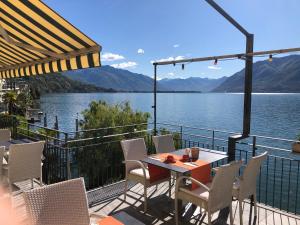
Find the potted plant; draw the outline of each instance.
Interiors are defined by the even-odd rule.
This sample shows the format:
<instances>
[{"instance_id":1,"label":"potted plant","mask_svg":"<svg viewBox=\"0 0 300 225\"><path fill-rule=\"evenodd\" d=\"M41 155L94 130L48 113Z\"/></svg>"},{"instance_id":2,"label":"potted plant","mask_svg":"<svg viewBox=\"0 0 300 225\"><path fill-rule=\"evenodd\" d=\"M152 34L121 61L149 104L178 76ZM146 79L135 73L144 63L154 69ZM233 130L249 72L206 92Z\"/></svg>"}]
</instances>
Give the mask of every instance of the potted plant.
<instances>
[{"instance_id":1,"label":"potted plant","mask_svg":"<svg viewBox=\"0 0 300 225\"><path fill-rule=\"evenodd\" d=\"M300 133L297 137L297 141L292 144L292 148L293 152L298 153L300 153Z\"/></svg>"}]
</instances>

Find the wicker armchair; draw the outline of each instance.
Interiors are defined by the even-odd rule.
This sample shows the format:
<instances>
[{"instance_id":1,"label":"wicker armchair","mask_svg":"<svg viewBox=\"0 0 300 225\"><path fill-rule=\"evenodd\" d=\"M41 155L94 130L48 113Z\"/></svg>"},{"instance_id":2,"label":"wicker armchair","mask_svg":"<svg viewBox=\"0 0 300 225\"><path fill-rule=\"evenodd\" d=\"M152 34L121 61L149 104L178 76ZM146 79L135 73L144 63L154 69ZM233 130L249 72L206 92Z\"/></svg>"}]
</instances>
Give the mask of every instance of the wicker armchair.
<instances>
[{"instance_id":1,"label":"wicker armchair","mask_svg":"<svg viewBox=\"0 0 300 225\"><path fill-rule=\"evenodd\" d=\"M212 224L211 220L212 214L224 208L229 207L230 209L230 225L233 225L232 202L232 189L235 178L243 162L238 161L219 167L211 183L204 184L190 177L183 176L179 177L176 182L175 199L175 215L176 225L180 224L179 223L178 216L178 199L190 202L201 207L207 212L208 216L208 225ZM188 179L197 184L200 187L192 191L181 186L183 179Z\"/></svg>"},{"instance_id":2,"label":"wicker armchair","mask_svg":"<svg viewBox=\"0 0 300 225\"><path fill-rule=\"evenodd\" d=\"M125 181L124 200L126 200L127 188L127 184L128 180L131 180L140 183L144 186L144 211L147 212L147 188L154 185L167 181L169 181L169 196L171 196L171 181L170 177L166 179L164 179L151 183L150 182L150 176L148 168L143 164L140 160L147 157L147 152L145 143L143 138L139 138L137 139L125 140L121 141L121 144L124 156L125 162Z\"/></svg>"},{"instance_id":3,"label":"wicker armchair","mask_svg":"<svg viewBox=\"0 0 300 225\"><path fill-rule=\"evenodd\" d=\"M3 171L2 167L4 158L3 159L4 156L5 148L6 147L2 146L0 148L0 185L1 187L3 177L2 176L2 169Z\"/></svg>"},{"instance_id":4,"label":"wicker armchair","mask_svg":"<svg viewBox=\"0 0 300 225\"><path fill-rule=\"evenodd\" d=\"M11 133L9 129L0 129L0 142L10 141L11 139Z\"/></svg>"},{"instance_id":5,"label":"wicker armchair","mask_svg":"<svg viewBox=\"0 0 300 225\"><path fill-rule=\"evenodd\" d=\"M175 151L175 148L172 134L168 134L166 135L154 136L152 137L155 147L157 153L167 153Z\"/></svg>"},{"instance_id":6,"label":"wicker armchair","mask_svg":"<svg viewBox=\"0 0 300 225\"><path fill-rule=\"evenodd\" d=\"M70 180L50 185L45 186L28 191L23 193L24 198L27 212L29 216L29 219L32 225L90 225L90 215L88 209L88 205L85 188L84 180L81 178L76 179ZM99 218L103 218L101 215ZM91 215L94 217L95 215Z\"/></svg>"},{"instance_id":7,"label":"wicker armchair","mask_svg":"<svg viewBox=\"0 0 300 225\"><path fill-rule=\"evenodd\" d=\"M38 142L27 143L21 144L14 144L10 145L9 149L9 153L8 164L4 168L4 172L11 190L12 190L12 185L16 182L25 181L23 180L31 179L32 183L32 189L33 187L33 179L38 177L40 181L40 185L42 185L42 164L41 160L43 155L43 151L45 142L43 140Z\"/></svg>"},{"instance_id":8,"label":"wicker armchair","mask_svg":"<svg viewBox=\"0 0 300 225\"><path fill-rule=\"evenodd\" d=\"M251 196L253 196L254 204L254 215L257 216L257 209L256 190L257 176L260 170L260 168L263 162L267 157L267 152L264 153L258 156L252 158L246 166L243 173L241 177L238 178L233 187L233 197L237 199L239 203L239 209L240 225L243 225L243 217L242 219L243 211L242 202Z\"/></svg>"}]
</instances>

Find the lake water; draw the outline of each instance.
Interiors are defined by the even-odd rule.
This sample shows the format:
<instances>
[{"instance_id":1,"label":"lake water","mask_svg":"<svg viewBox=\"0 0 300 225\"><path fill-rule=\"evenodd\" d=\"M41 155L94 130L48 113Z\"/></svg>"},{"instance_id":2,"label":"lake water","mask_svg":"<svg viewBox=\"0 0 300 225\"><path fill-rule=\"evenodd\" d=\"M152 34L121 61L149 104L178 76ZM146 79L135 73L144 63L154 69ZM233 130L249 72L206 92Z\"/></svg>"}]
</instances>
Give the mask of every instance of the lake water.
<instances>
[{"instance_id":1,"label":"lake water","mask_svg":"<svg viewBox=\"0 0 300 225\"><path fill-rule=\"evenodd\" d=\"M158 104L157 108L158 118L158 122L165 122L180 125L186 125L195 127L210 128L237 132L241 132L242 128L243 106L243 94L192 93L160 93L158 96ZM265 161L261 171L261 178L258 185L259 189L258 195L259 201L272 206L294 212L300 213L298 190L299 170L300 166L299 161L299 154L293 154L289 152L273 150L267 149L269 153L269 159ZM285 138L288 139L295 139L300 130L300 94L253 94L252 109L252 128L251 134ZM89 103L94 100L103 100L113 104L129 101L134 109L152 113L153 95L150 93L94 93L90 94L54 94L41 96L41 108L48 116L49 126L53 126L55 115L58 116L59 124L59 128L65 131L70 132L75 130L75 120L78 114L79 118L81 112L88 107ZM288 142L274 146L274 140L265 139L259 144L282 148L290 149L292 143ZM247 156L251 153L239 156L247 162ZM265 151L264 147L260 146L260 152ZM297 160L291 160L278 157L286 157Z\"/></svg>"},{"instance_id":2,"label":"lake water","mask_svg":"<svg viewBox=\"0 0 300 225\"><path fill-rule=\"evenodd\" d=\"M243 94L203 93L160 93L157 97L157 118L159 122L166 122L199 127L210 128L240 132L242 128L243 104ZM300 131L300 94L253 94L252 107L252 118L251 133L253 134L294 139ZM89 103L94 100L104 100L112 104L129 101L134 109L152 113L153 98L153 94L149 93L91 93L85 94L78 93L74 94L52 94L41 96L41 110L47 114L49 126L53 126L54 118L57 114L59 122L59 128L66 131L74 131L77 114L81 117L81 112L88 107Z\"/></svg>"}]
</instances>

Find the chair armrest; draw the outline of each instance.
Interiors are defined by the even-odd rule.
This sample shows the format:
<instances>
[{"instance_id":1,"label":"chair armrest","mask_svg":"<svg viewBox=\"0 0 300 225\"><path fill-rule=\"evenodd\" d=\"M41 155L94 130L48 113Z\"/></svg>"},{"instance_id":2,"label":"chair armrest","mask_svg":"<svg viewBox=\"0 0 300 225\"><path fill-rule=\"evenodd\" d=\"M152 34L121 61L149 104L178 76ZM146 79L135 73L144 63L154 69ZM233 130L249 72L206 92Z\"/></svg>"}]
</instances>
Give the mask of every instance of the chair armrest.
<instances>
[{"instance_id":1,"label":"chair armrest","mask_svg":"<svg viewBox=\"0 0 300 225\"><path fill-rule=\"evenodd\" d=\"M182 180L185 179L191 180L192 182L202 187L208 191L209 192L210 192L210 188L204 184L197 180L191 177L186 176L182 176L178 178L176 182L176 192L178 192L179 188L179 186Z\"/></svg>"},{"instance_id":2,"label":"chair armrest","mask_svg":"<svg viewBox=\"0 0 300 225\"><path fill-rule=\"evenodd\" d=\"M144 178L146 179L146 167L145 166L141 161L137 160L126 160L124 161L125 165L127 163L133 163L139 165L139 167L141 167L143 171Z\"/></svg>"},{"instance_id":3,"label":"chair armrest","mask_svg":"<svg viewBox=\"0 0 300 225\"><path fill-rule=\"evenodd\" d=\"M100 219L106 218L108 216L102 215L100 215L93 212L91 212L90 211L89 216L92 217Z\"/></svg>"}]
</instances>

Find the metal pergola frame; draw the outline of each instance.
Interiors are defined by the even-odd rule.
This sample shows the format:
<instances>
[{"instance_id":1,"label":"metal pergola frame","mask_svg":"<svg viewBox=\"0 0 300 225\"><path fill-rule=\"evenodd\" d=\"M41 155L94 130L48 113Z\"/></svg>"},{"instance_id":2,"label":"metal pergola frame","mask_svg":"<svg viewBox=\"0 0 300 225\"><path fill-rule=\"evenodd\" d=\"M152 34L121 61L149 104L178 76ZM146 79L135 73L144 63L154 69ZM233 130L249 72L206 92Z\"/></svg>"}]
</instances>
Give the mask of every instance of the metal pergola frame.
<instances>
[{"instance_id":1,"label":"metal pergola frame","mask_svg":"<svg viewBox=\"0 0 300 225\"><path fill-rule=\"evenodd\" d=\"M234 26L246 37L246 48L245 53L233 54L229 55L213 56L199 58L195 58L176 60L157 62L153 62L154 70L154 104L152 107L154 111L154 135L158 134L157 133L157 72L158 66L169 65L174 64L172 65L181 64L195 62L199 62L215 60L215 62L220 59L233 59L235 58L245 60L245 70L244 91L244 95L243 128L242 134L231 135L228 139L228 161L235 161L235 156L236 144L238 141L249 137L251 129L251 113L252 91L253 60L253 56L263 56L269 54L271 58L273 54L278 54L283 53L296 52L300 51L300 48L296 48L284 49L265 51L253 52L254 40L254 34L250 33L245 29L226 12L217 4L212 0L204 0ZM229 213L229 208L220 211L219 217L227 218ZM251 198L251 205L249 217L249 224L251 224L252 217L253 199L253 195Z\"/></svg>"},{"instance_id":2,"label":"metal pergola frame","mask_svg":"<svg viewBox=\"0 0 300 225\"><path fill-rule=\"evenodd\" d=\"M234 151L236 141L247 138L249 137L251 129L251 119L252 85L253 63L253 56L260 56L293 52L299 52L300 48L279 49L277 50L261 51L253 52L254 39L254 35L250 33L244 28L217 4L212 0L204 0L209 4L227 20L241 32L246 38L246 49L245 53L241 53L225 55L203 57L199 58L193 58L177 60L162 61L153 63L154 69L154 104L152 107L154 111L154 133L157 134L157 74L158 66L168 65L172 65L196 62L210 61L214 60L231 59L240 59L245 61L245 69L244 92L244 100L243 123L243 129L242 134L236 135L229 137L228 152L229 158L229 162L235 159Z\"/></svg>"}]
</instances>

